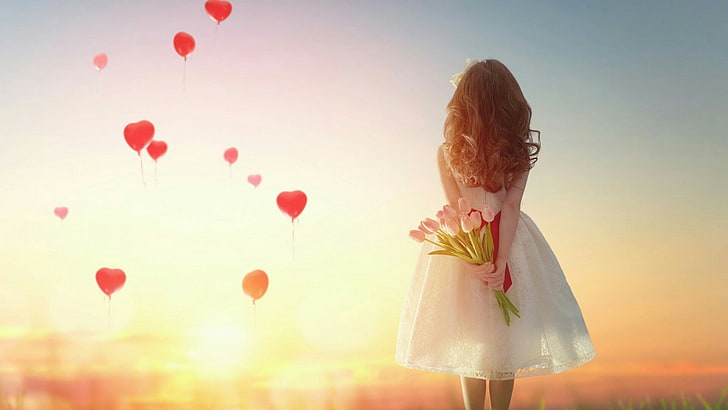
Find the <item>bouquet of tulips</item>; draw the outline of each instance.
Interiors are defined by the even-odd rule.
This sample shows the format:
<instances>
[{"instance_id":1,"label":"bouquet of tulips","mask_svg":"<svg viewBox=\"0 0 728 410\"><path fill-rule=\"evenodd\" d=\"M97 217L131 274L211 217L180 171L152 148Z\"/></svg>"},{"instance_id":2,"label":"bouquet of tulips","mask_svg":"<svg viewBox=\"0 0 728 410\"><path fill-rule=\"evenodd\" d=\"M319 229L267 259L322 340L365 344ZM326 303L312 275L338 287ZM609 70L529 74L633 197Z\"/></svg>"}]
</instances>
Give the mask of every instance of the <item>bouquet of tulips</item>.
<instances>
[{"instance_id":1,"label":"bouquet of tulips","mask_svg":"<svg viewBox=\"0 0 728 410\"><path fill-rule=\"evenodd\" d=\"M410 238L420 242L426 241L442 248L428 253L432 255L445 255L458 257L472 264L483 264L487 262L494 262L494 252L495 246L491 226L495 216L491 208L485 204L483 211L472 209L465 198L460 198L458 202L459 213L450 204L446 205L437 214L438 221L426 217L420 224L418 230L410 230ZM510 327L510 312L520 318L520 313L506 295L504 290L494 289L495 295L499 305L503 312L506 323ZM426 237L433 234L436 236L436 241L431 240Z\"/></svg>"}]
</instances>

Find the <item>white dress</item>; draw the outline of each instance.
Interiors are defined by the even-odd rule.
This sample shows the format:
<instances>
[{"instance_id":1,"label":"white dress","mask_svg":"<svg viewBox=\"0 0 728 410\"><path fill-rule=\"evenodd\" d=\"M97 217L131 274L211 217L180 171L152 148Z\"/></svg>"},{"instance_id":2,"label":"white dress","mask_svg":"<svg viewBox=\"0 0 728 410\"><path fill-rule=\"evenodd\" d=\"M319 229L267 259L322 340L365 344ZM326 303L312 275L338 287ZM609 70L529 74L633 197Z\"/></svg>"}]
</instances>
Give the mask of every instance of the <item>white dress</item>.
<instances>
[{"instance_id":1,"label":"white dress","mask_svg":"<svg viewBox=\"0 0 728 410\"><path fill-rule=\"evenodd\" d=\"M501 380L563 372L587 362L595 357L595 352L581 312L556 258L545 239L534 223L525 213L521 212L508 263L513 284L506 294L520 311L521 319L511 314L511 326L507 326L492 291L473 275L463 271L463 261L453 256L427 255L431 251L439 248L424 241L404 305L399 326L396 349L396 363L408 368L492 380ZM467 198L472 208L480 209L486 203L497 213L501 209L506 190L491 194L482 188L471 188L458 184L462 196Z\"/></svg>"}]
</instances>

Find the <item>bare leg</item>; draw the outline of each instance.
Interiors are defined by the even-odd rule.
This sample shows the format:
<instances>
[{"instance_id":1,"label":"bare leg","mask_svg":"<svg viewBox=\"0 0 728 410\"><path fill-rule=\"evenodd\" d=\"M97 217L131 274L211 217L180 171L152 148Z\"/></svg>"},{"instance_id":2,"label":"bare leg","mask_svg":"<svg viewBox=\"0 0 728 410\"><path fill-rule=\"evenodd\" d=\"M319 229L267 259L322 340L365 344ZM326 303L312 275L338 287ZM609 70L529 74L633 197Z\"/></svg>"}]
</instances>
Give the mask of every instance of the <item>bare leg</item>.
<instances>
[{"instance_id":1,"label":"bare leg","mask_svg":"<svg viewBox=\"0 0 728 410\"><path fill-rule=\"evenodd\" d=\"M470 378L461 376L461 382L463 398L466 410L483 410L485 402L486 388L486 381L482 379Z\"/></svg>"},{"instance_id":2,"label":"bare leg","mask_svg":"<svg viewBox=\"0 0 728 410\"><path fill-rule=\"evenodd\" d=\"M491 397L491 410L508 410L512 395L514 384L514 379L509 380L491 380L489 389Z\"/></svg>"}]
</instances>

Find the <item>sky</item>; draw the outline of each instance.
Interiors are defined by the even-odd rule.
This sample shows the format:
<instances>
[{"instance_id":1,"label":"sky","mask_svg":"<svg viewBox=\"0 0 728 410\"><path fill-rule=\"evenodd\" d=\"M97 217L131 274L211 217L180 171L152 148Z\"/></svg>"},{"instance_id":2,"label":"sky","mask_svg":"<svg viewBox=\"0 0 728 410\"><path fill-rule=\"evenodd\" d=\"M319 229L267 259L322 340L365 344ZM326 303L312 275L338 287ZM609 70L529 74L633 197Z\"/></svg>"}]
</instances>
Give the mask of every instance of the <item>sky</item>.
<instances>
[{"instance_id":1,"label":"sky","mask_svg":"<svg viewBox=\"0 0 728 410\"><path fill-rule=\"evenodd\" d=\"M534 219L557 255L580 306L598 354L588 370L683 364L705 369L728 368L725 285L728 190L726 186L728 63L728 6L720 2L689 3L674 1L614 2L313 1L233 2L232 15L218 26L205 14L202 1L100 2L74 1L13 2L0 8L2 59L0 66L0 300L0 361L10 367L19 345L39 334L57 333L86 346L91 335L185 335L187 356L220 364L219 351L249 360L262 354L271 368L318 359L324 352L366 374L366 361L391 364L399 315L420 247L406 233L445 202L435 166L435 150L441 142L445 107L453 91L449 76L462 70L465 59L499 58L515 74L533 111L532 127L541 130L542 150L524 196L523 210ZM144 151L140 157L123 141L124 126L142 119L155 124L154 139L167 142L170 150L155 163ZM269 273L269 291L253 306L241 291L242 276L257 268ZM93 279L101 267L124 269L128 281L108 302ZM309 200L295 224L275 206L278 192L304 190ZM196 38L196 48L185 60L174 52L172 38L182 30ZM236 146L241 156L232 166L223 160L223 151ZM108 54L108 65L99 72L91 62L97 53ZM63 222L52 214L58 205L70 208ZM263 176L257 189L245 181L250 173Z\"/></svg>"}]
</instances>

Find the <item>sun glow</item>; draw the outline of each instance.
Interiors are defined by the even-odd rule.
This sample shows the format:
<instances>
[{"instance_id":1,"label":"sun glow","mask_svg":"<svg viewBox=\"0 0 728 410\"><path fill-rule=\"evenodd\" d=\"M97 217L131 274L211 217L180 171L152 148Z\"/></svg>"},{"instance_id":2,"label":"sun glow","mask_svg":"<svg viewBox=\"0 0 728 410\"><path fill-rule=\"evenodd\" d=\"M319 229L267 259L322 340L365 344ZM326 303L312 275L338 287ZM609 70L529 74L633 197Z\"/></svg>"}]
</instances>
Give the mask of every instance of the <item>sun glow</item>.
<instances>
[{"instance_id":1,"label":"sun glow","mask_svg":"<svg viewBox=\"0 0 728 410\"><path fill-rule=\"evenodd\" d=\"M193 361L201 371L213 373L225 373L234 372L242 368L250 357L250 335L241 325L225 324L216 324L201 327L192 333L191 347L187 352L187 357Z\"/></svg>"},{"instance_id":2,"label":"sun glow","mask_svg":"<svg viewBox=\"0 0 728 410\"><path fill-rule=\"evenodd\" d=\"M365 347L377 337L378 313L376 304L360 294L355 284L346 281L331 279L329 285L337 291L333 293L324 288L314 289L304 296L298 311L298 325L303 336L309 343L321 349L332 351L349 351Z\"/></svg>"}]
</instances>

